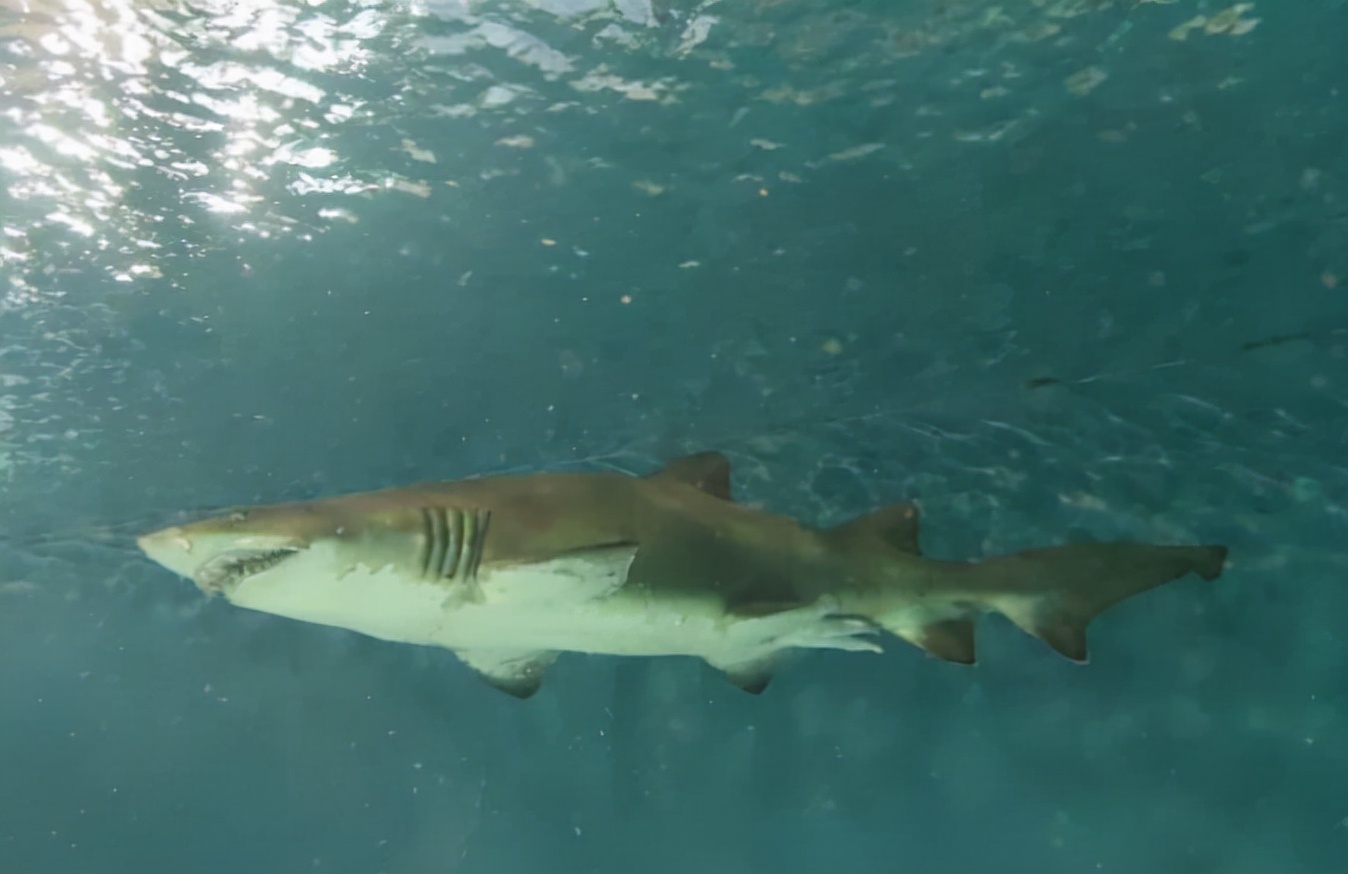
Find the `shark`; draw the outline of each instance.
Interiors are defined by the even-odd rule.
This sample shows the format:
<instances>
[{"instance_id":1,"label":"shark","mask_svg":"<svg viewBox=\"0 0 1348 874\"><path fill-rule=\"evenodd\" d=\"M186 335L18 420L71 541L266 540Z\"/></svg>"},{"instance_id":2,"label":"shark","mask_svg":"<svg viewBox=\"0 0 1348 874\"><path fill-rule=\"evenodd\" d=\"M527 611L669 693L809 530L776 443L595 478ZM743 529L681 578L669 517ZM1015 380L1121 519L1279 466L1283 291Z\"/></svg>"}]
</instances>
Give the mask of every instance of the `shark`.
<instances>
[{"instance_id":1,"label":"shark","mask_svg":"<svg viewBox=\"0 0 1348 874\"><path fill-rule=\"evenodd\" d=\"M919 547L919 509L914 503L893 503L834 527L820 528L738 502L731 495L731 463L717 451L679 458L653 474L638 476L610 471L491 476L238 509L143 534L136 542L148 558L241 608L349 630L387 641L447 648L496 688L523 699L537 692L549 667L563 651L619 656L692 656L701 658L747 692L762 693L788 652L816 649L879 653L881 632L890 633L949 663L975 664L975 623L981 614L996 612L1074 662L1087 662L1086 627L1097 615L1128 598L1193 573L1210 582L1222 573L1228 549L1219 545L1159 545L1129 542L1061 544L978 560L956 561L927 557Z\"/></svg>"}]
</instances>

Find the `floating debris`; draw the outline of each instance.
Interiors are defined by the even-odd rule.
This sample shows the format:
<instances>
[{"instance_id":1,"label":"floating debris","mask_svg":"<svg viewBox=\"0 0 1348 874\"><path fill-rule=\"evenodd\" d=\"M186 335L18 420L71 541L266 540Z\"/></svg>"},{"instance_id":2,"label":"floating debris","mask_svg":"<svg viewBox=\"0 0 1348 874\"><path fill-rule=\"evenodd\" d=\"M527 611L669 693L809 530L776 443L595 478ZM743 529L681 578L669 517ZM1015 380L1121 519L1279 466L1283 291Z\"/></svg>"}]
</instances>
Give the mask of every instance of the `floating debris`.
<instances>
[{"instance_id":1,"label":"floating debris","mask_svg":"<svg viewBox=\"0 0 1348 874\"><path fill-rule=\"evenodd\" d=\"M1019 125L1020 119L1008 119L981 131L956 131L952 136L957 142L996 142L1000 140L1008 133Z\"/></svg>"},{"instance_id":2,"label":"floating debris","mask_svg":"<svg viewBox=\"0 0 1348 874\"><path fill-rule=\"evenodd\" d=\"M1192 32L1200 30L1207 35L1220 35L1239 36L1249 33L1260 23L1261 19L1253 18L1246 18L1245 14L1255 8L1253 3L1238 3L1212 16L1198 15L1172 29L1169 34L1170 40L1185 41Z\"/></svg>"},{"instance_id":3,"label":"floating debris","mask_svg":"<svg viewBox=\"0 0 1348 874\"><path fill-rule=\"evenodd\" d=\"M1209 35L1226 34L1233 36L1239 36L1251 32L1261 19L1244 18L1245 13L1251 11L1254 7L1254 3L1238 3L1218 13L1210 18L1204 28L1204 32Z\"/></svg>"},{"instance_id":4,"label":"floating debris","mask_svg":"<svg viewBox=\"0 0 1348 874\"><path fill-rule=\"evenodd\" d=\"M1242 343L1240 349L1246 352L1267 348L1280 346L1295 342L1310 342L1314 340L1313 335L1308 332L1298 332L1269 337Z\"/></svg>"},{"instance_id":5,"label":"floating debris","mask_svg":"<svg viewBox=\"0 0 1348 874\"><path fill-rule=\"evenodd\" d=\"M412 139L403 139L398 150L406 154L415 161L426 163L437 163L436 156L432 151L420 148Z\"/></svg>"},{"instance_id":6,"label":"floating debris","mask_svg":"<svg viewBox=\"0 0 1348 874\"><path fill-rule=\"evenodd\" d=\"M423 180L409 180L396 177L391 177L385 180L384 187L387 189L413 195L422 198L428 198L431 193L431 186Z\"/></svg>"},{"instance_id":7,"label":"floating debris","mask_svg":"<svg viewBox=\"0 0 1348 874\"><path fill-rule=\"evenodd\" d=\"M1069 76L1064 80L1064 84L1068 91L1079 96L1086 96L1108 78L1108 74L1098 66L1089 66Z\"/></svg>"},{"instance_id":8,"label":"floating debris","mask_svg":"<svg viewBox=\"0 0 1348 874\"><path fill-rule=\"evenodd\" d=\"M835 162L845 162L859 159L885 148L885 144L881 143L867 143L829 154L828 159Z\"/></svg>"},{"instance_id":9,"label":"floating debris","mask_svg":"<svg viewBox=\"0 0 1348 874\"><path fill-rule=\"evenodd\" d=\"M1062 26L1053 22L1040 21L1027 27L1020 32L1022 38L1031 42L1038 42L1058 35L1062 30Z\"/></svg>"}]
</instances>

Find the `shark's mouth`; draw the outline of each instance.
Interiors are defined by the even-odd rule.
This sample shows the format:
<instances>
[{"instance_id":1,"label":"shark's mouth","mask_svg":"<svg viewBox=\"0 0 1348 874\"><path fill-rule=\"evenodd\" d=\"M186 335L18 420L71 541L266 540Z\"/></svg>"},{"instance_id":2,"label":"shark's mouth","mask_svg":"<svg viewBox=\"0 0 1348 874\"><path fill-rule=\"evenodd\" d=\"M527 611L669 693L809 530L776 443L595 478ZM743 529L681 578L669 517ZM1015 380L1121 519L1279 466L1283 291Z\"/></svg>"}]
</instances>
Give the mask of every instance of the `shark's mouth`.
<instances>
[{"instance_id":1,"label":"shark's mouth","mask_svg":"<svg viewBox=\"0 0 1348 874\"><path fill-rule=\"evenodd\" d=\"M200 589L209 594L226 592L243 580L269 570L300 552L299 548L283 548L260 550L234 550L214 557L202 565L194 575L194 580Z\"/></svg>"}]
</instances>

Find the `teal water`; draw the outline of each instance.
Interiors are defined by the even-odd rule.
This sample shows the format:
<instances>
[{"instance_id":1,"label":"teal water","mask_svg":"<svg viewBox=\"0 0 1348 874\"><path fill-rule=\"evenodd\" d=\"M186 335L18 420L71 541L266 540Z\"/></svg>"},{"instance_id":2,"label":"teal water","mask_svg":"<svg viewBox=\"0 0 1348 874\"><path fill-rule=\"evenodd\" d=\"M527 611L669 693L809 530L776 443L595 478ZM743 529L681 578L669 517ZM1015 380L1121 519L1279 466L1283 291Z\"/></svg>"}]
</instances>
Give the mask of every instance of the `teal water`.
<instances>
[{"instance_id":1,"label":"teal water","mask_svg":"<svg viewBox=\"0 0 1348 874\"><path fill-rule=\"evenodd\" d=\"M1344 617L1348 615L1348 104L1348 6L1341 2L870 2L313 2L0 2L0 871L1332 872L1348 865L1348 737ZM653 469L669 457L708 447L732 457L738 495L821 525L906 497L922 503L929 554L970 557L1083 538L1228 543L1232 563L1215 586L1188 579L1118 607L1092 627L1092 665L1069 665L997 618L981 623L979 667L946 666L892 639L885 655L811 654L797 659L756 699L694 661L564 656L537 697L521 704L489 689L450 656L248 613L211 601L135 553L128 535L195 511L507 470Z\"/></svg>"}]
</instances>

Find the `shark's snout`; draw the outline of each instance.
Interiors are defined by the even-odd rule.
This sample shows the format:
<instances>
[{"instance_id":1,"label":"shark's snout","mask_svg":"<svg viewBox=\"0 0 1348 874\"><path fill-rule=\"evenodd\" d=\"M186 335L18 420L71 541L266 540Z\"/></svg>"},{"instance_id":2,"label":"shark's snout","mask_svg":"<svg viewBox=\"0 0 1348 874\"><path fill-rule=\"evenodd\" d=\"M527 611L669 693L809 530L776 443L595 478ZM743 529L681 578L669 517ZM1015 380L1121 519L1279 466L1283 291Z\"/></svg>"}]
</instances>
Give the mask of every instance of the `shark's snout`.
<instances>
[{"instance_id":1,"label":"shark's snout","mask_svg":"<svg viewBox=\"0 0 1348 874\"><path fill-rule=\"evenodd\" d=\"M249 518L243 512L148 532L136 538L137 545L147 557L169 570L191 580L206 594L227 593L242 580L266 571L304 550L308 544L303 538L277 530L265 523L244 524Z\"/></svg>"},{"instance_id":2,"label":"shark's snout","mask_svg":"<svg viewBox=\"0 0 1348 874\"><path fill-rule=\"evenodd\" d=\"M145 552L167 548L190 551L191 545L190 540L185 537L182 528L175 526L141 534L137 538L137 544Z\"/></svg>"},{"instance_id":3,"label":"shark's snout","mask_svg":"<svg viewBox=\"0 0 1348 874\"><path fill-rule=\"evenodd\" d=\"M190 577L192 567L195 563L191 555L193 543L181 527L175 526L144 533L136 538L137 545L146 556L170 570Z\"/></svg>"}]
</instances>

